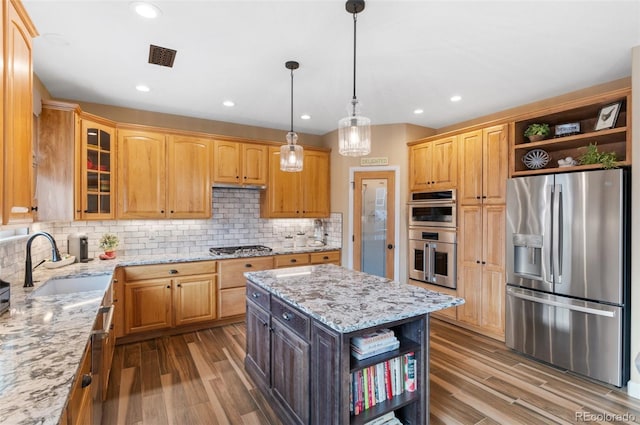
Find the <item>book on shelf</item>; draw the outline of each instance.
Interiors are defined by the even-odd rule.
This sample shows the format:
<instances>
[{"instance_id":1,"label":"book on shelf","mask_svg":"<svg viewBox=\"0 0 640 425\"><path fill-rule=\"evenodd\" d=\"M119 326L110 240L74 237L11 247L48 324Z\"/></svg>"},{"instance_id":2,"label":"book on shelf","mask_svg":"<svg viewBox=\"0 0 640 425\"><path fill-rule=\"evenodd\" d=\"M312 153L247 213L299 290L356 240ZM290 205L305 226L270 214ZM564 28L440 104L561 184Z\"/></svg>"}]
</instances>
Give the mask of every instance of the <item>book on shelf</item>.
<instances>
[{"instance_id":1,"label":"book on shelf","mask_svg":"<svg viewBox=\"0 0 640 425\"><path fill-rule=\"evenodd\" d=\"M375 346L369 349L363 349L356 347L351 346L351 353L356 359L360 360L390 351L397 349L400 345L399 341L397 339L387 342L385 345Z\"/></svg>"},{"instance_id":2,"label":"book on shelf","mask_svg":"<svg viewBox=\"0 0 640 425\"><path fill-rule=\"evenodd\" d=\"M363 349L371 348L377 345L384 345L390 341L388 340L397 339L392 329L379 329L374 331L361 335L351 338L351 347L357 347Z\"/></svg>"},{"instance_id":3,"label":"book on shelf","mask_svg":"<svg viewBox=\"0 0 640 425\"><path fill-rule=\"evenodd\" d=\"M365 423L364 425L390 425L401 424L401 423L395 416L394 412L388 412L388 413L373 420Z\"/></svg>"}]
</instances>

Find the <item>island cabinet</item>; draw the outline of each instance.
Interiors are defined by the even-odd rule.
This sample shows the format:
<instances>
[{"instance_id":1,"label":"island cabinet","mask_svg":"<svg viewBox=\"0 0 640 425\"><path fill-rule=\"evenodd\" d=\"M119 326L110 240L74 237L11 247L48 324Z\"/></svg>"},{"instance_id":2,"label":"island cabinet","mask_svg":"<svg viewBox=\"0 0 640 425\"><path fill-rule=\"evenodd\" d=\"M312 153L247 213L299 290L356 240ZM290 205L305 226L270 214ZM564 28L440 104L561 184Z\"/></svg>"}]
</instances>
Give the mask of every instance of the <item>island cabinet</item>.
<instances>
[{"instance_id":1,"label":"island cabinet","mask_svg":"<svg viewBox=\"0 0 640 425\"><path fill-rule=\"evenodd\" d=\"M178 134L167 134L157 131L118 129L118 189L117 217L122 219L151 218L210 218L211 212L210 141L202 138Z\"/></svg>"},{"instance_id":2,"label":"island cabinet","mask_svg":"<svg viewBox=\"0 0 640 425\"><path fill-rule=\"evenodd\" d=\"M322 265L313 268L301 267L247 273L247 339L245 369L273 406L283 423L325 425L365 424L391 411L404 424L426 424L429 417L429 312L463 303L461 299L331 265ZM382 329L391 329L399 342L399 347L358 361L351 352L352 339ZM403 388L390 397L384 383L385 367L393 369L397 365L397 388ZM355 407L355 401L363 396L364 385L370 386L373 398L374 386L378 389L377 402L364 407L364 402ZM402 373L409 374L412 366L416 386L406 386ZM378 303L374 302L383 290L390 295ZM369 376L365 385L362 376Z\"/></svg>"},{"instance_id":3,"label":"island cabinet","mask_svg":"<svg viewBox=\"0 0 640 425\"><path fill-rule=\"evenodd\" d=\"M315 218L328 217L330 212L330 161L328 152L304 149L303 170L300 172L285 172L280 170L280 147L269 147L269 176L267 189L261 192L260 196L261 208L261 218Z\"/></svg>"},{"instance_id":4,"label":"island cabinet","mask_svg":"<svg viewBox=\"0 0 640 425\"><path fill-rule=\"evenodd\" d=\"M457 137L453 136L424 142L418 142L410 146L409 155L409 165L410 187L410 191L429 190L438 190L455 188L457 183Z\"/></svg>"},{"instance_id":5,"label":"island cabinet","mask_svg":"<svg viewBox=\"0 0 640 425\"><path fill-rule=\"evenodd\" d=\"M213 180L214 184L229 184L234 186L251 185L262 186L266 185L267 181L268 146L263 144L255 143L244 143L232 141L214 140L213 145Z\"/></svg>"},{"instance_id":6,"label":"island cabinet","mask_svg":"<svg viewBox=\"0 0 640 425\"><path fill-rule=\"evenodd\" d=\"M198 323L212 321L217 318L216 301L217 277L217 261L201 261L197 262L133 266L123 267L124 280L121 294L116 289L116 298L120 304L119 293L124 297L124 335L165 329Z\"/></svg>"},{"instance_id":7,"label":"island cabinet","mask_svg":"<svg viewBox=\"0 0 640 425\"><path fill-rule=\"evenodd\" d=\"M32 133L33 123L33 79L32 38L39 35L20 1L16 0L3 0L1 33L3 38L3 64L0 71L2 79L2 100L0 130L3 134L0 138L0 160L2 160L2 168L0 180L0 200L2 219L1 224L23 223L33 221L32 213L35 208L33 182Z\"/></svg>"}]
</instances>

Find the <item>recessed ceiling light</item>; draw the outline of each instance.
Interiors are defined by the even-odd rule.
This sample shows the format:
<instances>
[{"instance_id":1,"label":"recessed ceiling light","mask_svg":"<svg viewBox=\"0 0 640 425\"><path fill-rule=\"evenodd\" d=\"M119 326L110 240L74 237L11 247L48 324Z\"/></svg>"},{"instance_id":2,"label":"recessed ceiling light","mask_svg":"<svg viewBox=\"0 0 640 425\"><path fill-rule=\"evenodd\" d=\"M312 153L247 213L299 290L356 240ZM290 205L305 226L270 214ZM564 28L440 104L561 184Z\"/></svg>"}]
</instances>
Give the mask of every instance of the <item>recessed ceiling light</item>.
<instances>
[{"instance_id":1,"label":"recessed ceiling light","mask_svg":"<svg viewBox=\"0 0 640 425\"><path fill-rule=\"evenodd\" d=\"M453 102L457 102L461 100L463 98L459 95L455 95L450 98L450 100Z\"/></svg>"},{"instance_id":2,"label":"recessed ceiling light","mask_svg":"<svg viewBox=\"0 0 640 425\"><path fill-rule=\"evenodd\" d=\"M225 100L223 103L223 105L227 107L231 107L235 106L235 103L233 101L229 100Z\"/></svg>"},{"instance_id":3,"label":"recessed ceiling light","mask_svg":"<svg viewBox=\"0 0 640 425\"><path fill-rule=\"evenodd\" d=\"M130 3L130 7L139 15L145 18L150 19L154 19L161 15L161 10L156 6L150 3L139 1L134 2Z\"/></svg>"},{"instance_id":4,"label":"recessed ceiling light","mask_svg":"<svg viewBox=\"0 0 640 425\"><path fill-rule=\"evenodd\" d=\"M309 114L304 114L299 117L304 120L308 120L312 118L311 117Z\"/></svg>"},{"instance_id":5,"label":"recessed ceiling light","mask_svg":"<svg viewBox=\"0 0 640 425\"><path fill-rule=\"evenodd\" d=\"M421 114L425 111L424 110L419 108L417 109L416 109L412 112L415 114Z\"/></svg>"},{"instance_id":6,"label":"recessed ceiling light","mask_svg":"<svg viewBox=\"0 0 640 425\"><path fill-rule=\"evenodd\" d=\"M136 90L137 90L141 92L149 92L150 90L150 88L149 87L145 85L140 84L136 86Z\"/></svg>"}]
</instances>

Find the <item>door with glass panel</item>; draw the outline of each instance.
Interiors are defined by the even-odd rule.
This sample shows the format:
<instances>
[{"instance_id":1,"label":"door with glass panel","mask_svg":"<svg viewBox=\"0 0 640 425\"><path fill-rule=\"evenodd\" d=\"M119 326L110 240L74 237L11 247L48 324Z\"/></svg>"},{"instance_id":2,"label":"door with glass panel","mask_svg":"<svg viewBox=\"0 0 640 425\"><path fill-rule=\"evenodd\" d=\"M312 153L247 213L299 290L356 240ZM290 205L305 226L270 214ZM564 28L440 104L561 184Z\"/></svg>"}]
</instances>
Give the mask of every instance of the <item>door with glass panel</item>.
<instances>
[{"instance_id":1,"label":"door with glass panel","mask_svg":"<svg viewBox=\"0 0 640 425\"><path fill-rule=\"evenodd\" d=\"M76 209L76 219L109 219L114 218L115 187L114 180L114 166L115 128L83 119L81 127L80 178L79 193L76 199L80 201Z\"/></svg>"},{"instance_id":2,"label":"door with glass panel","mask_svg":"<svg viewBox=\"0 0 640 425\"><path fill-rule=\"evenodd\" d=\"M354 172L354 215L353 220L354 226L353 245L354 249L353 268L371 274L392 279L394 278L395 204L395 171L374 171L372 172Z\"/></svg>"}]
</instances>

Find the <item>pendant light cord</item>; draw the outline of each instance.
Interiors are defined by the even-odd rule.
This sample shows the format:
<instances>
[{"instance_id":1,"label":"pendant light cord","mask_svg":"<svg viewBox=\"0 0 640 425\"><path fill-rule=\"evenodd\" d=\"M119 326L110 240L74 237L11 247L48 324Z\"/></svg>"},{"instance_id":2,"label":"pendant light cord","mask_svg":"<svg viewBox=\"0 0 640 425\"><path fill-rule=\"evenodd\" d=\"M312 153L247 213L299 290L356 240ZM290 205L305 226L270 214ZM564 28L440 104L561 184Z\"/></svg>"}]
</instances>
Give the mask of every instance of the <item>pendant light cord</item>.
<instances>
[{"instance_id":1,"label":"pendant light cord","mask_svg":"<svg viewBox=\"0 0 640 425\"><path fill-rule=\"evenodd\" d=\"M352 100L353 112L353 116L357 115L356 114L356 105L357 101L356 94L356 31L357 17L357 13L354 12L353 15L354 26L353 43L353 96Z\"/></svg>"},{"instance_id":2,"label":"pendant light cord","mask_svg":"<svg viewBox=\"0 0 640 425\"><path fill-rule=\"evenodd\" d=\"M289 131L293 132L293 69L291 69L291 127L290 125L291 130Z\"/></svg>"}]
</instances>

